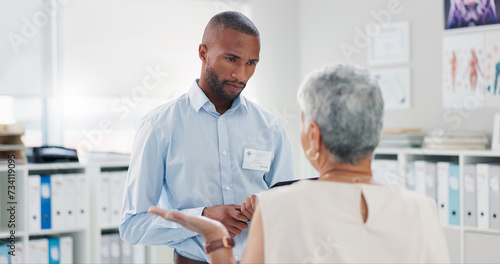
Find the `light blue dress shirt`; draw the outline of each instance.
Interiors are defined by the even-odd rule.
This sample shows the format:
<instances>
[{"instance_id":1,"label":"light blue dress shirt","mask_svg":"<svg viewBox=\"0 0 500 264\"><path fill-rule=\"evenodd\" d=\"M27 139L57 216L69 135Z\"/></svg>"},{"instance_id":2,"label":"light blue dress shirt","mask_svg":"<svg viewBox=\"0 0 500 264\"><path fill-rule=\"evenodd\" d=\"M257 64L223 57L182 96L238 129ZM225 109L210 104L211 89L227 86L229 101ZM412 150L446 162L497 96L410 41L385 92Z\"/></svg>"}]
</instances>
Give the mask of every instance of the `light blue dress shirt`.
<instances>
[{"instance_id":1,"label":"light blue dress shirt","mask_svg":"<svg viewBox=\"0 0 500 264\"><path fill-rule=\"evenodd\" d=\"M158 245L167 245L177 250L183 256L202 261L209 261L202 245L205 241L202 236L184 228L178 224L167 221L158 216L146 213L150 206L159 204L163 208L170 210L178 210L190 215L200 215L205 207L226 204L240 205L248 196L265 190L277 182L294 179L292 151L290 142L283 125L276 117L241 95L233 101L232 107L221 116L195 81L188 93L157 108L144 117L136 134L126 184L126 192L122 212L120 228L121 238L131 244ZM246 148L271 152L271 164L268 171L248 169L242 168ZM234 254L240 261L248 233L248 228L235 238Z\"/></svg>"}]
</instances>

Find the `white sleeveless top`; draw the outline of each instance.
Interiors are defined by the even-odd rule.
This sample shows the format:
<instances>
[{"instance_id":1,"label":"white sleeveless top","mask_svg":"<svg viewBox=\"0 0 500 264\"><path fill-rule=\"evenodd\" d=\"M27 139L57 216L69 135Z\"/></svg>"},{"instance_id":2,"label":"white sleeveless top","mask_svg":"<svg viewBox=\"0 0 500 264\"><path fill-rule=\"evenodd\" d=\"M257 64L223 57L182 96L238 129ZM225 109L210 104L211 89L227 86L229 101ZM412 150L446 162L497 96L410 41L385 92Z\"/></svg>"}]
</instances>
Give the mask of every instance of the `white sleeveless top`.
<instances>
[{"instance_id":1,"label":"white sleeveless top","mask_svg":"<svg viewBox=\"0 0 500 264\"><path fill-rule=\"evenodd\" d=\"M387 186L303 180L291 185L269 190L259 194L259 204L262 213L264 237L264 257L266 263L430 263L450 263L449 254L443 231L438 217L436 203L431 199L398 185L387 185ZM368 211L367 223L363 222L360 208L362 192L367 203Z\"/></svg>"}]
</instances>

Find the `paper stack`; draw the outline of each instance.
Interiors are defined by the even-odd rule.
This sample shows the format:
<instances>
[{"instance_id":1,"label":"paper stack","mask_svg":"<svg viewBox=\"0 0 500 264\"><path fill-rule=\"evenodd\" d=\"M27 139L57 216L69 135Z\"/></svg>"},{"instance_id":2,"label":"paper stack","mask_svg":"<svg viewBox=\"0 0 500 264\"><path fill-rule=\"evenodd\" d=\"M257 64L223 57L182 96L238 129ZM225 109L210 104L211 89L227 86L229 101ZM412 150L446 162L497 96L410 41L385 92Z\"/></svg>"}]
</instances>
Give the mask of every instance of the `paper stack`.
<instances>
[{"instance_id":1,"label":"paper stack","mask_svg":"<svg viewBox=\"0 0 500 264\"><path fill-rule=\"evenodd\" d=\"M25 154L22 152L26 149L21 139L24 134L24 126L18 122L17 124L7 125L0 125L0 164L7 164L9 159L14 159L17 164L22 164L27 163L27 159Z\"/></svg>"},{"instance_id":2,"label":"paper stack","mask_svg":"<svg viewBox=\"0 0 500 264\"><path fill-rule=\"evenodd\" d=\"M485 132L477 131L450 131L436 130L427 135L424 139L424 148L431 149L440 149L444 150L449 149L472 150L483 150L487 148L488 142L488 138Z\"/></svg>"},{"instance_id":3,"label":"paper stack","mask_svg":"<svg viewBox=\"0 0 500 264\"><path fill-rule=\"evenodd\" d=\"M382 132L381 139L378 147L387 148L418 148L422 146L424 135L420 129L384 129Z\"/></svg>"}]
</instances>

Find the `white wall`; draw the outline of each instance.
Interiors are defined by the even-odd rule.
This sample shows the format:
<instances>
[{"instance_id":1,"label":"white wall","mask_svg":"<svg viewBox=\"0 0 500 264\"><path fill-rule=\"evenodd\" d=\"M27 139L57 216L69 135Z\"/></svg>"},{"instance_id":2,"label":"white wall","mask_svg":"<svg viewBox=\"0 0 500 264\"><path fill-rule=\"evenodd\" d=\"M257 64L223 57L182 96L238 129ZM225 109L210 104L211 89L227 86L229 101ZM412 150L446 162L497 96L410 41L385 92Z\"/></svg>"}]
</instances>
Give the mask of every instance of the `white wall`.
<instances>
[{"instance_id":1,"label":"white wall","mask_svg":"<svg viewBox=\"0 0 500 264\"><path fill-rule=\"evenodd\" d=\"M38 0L1 0L0 6L0 95L12 95L27 96L46 95L51 94L50 86L51 70L51 57L49 41L50 41L50 18L41 7L44 1Z\"/></svg>"},{"instance_id":2,"label":"white wall","mask_svg":"<svg viewBox=\"0 0 500 264\"><path fill-rule=\"evenodd\" d=\"M296 99L296 95L300 80L299 67L299 33L297 29L299 25L298 0L254 0L248 1L251 11L251 18L258 28L261 36L261 47L260 60L256 70L244 93L259 104L279 117L286 127L294 152L295 169L297 174L299 173L302 150L300 143L300 110Z\"/></svg>"},{"instance_id":3,"label":"white wall","mask_svg":"<svg viewBox=\"0 0 500 264\"><path fill-rule=\"evenodd\" d=\"M442 1L428 0L413 1L409 0L400 0L401 13L390 16L392 21L410 20L410 57L412 100L410 109L401 111L386 111L384 121L384 127L421 128L425 130L437 129L482 130L491 133L494 112L500 112L500 109L473 109L460 112L442 108L442 39L444 34L443 25L444 7ZM370 21L378 21L371 15L371 11L387 10L387 5L392 0L358 0L354 1L342 0L301 0L299 4L300 60L300 75L302 76L312 69L328 63L341 62L348 62L338 46L343 42L354 45L355 31L356 27L364 30L366 23ZM367 48L362 48L359 54L353 54L350 58L352 63L367 67Z\"/></svg>"},{"instance_id":4,"label":"white wall","mask_svg":"<svg viewBox=\"0 0 500 264\"><path fill-rule=\"evenodd\" d=\"M60 18L59 39L61 93L65 95L104 96L122 96L151 97L160 96L175 97L188 90L195 78L199 77L201 66L197 51L207 21L220 10L210 1L180 1L168 0L164 1L152 0L143 1L131 0L87 0L83 1L74 1L62 7ZM147 88L143 83L144 78L148 78L151 88Z\"/></svg>"},{"instance_id":5,"label":"white wall","mask_svg":"<svg viewBox=\"0 0 500 264\"><path fill-rule=\"evenodd\" d=\"M197 1L167 1L149 0L143 3L132 0L122 2L114 0L102 2L74 0L61 7L59 46L60 50L61 90L73 95L86 95L115 96L130 95L146 74L145 67L160 61L172 75L149 96L170 96L173 87L189 85L192 79L199 76L199 62L195 50L206 22L216 12L240 6L241 0ZM370 13L386 9L390 0L246 0L249 8L246 12L259 28L262 42L261 61L244 94L275 114L284 122L293 145L296 167L299 178L303 154L300 144L300 112L296 99L297 89L304 75L312 69L328 63L348 61L338 46L342 43L354 44L355 28L363 29L367 22L376 21ZM391 16L391 21L410 20L411 55L412 105L409 110L385 112L385 127L420 127L426 130L438 128L448 129L483 130L491 132L494 109L481 109L463 112L464 117L442 108L441 78L442 74L443 2L434 0L400 0L401 12ZM0 72L1 94L41 94L45 88L42 71L38 66L33 70L28 69L24 76L20 70L14 79ZM19 54L14 55L5 39L0 43L3 52L11 52L5 56L7 63L0 63L0 69L7 69L25 53L35 49L37 55L29 65L41 65L39 56L49 56L39 50L46 50L43 45L47 40L47 34L41 33L30 41ZM1 28L4 35L11 31L20 33L22 26L21 16L31 17L38 9L34 8L9 16L11 23ZM367 51L364 47L359 53L351 56L349 61L367 67ZM141 38L142 34L158 31L157 38ZM148 17L137 24L132 23L134 15ZM450 122L445 113L459 119L461 124ZM84 83L88 84L84 90L75 90ZM37 85L22 85L25 81L33 84L33 79ZM14 5L13 1L7 1L3 6ZM195 14L195 21L189 19L189 14ZM179 25L163 27L173 23L178 21ZM91 13L93 20L84 18ZM101 59L106 63L95 63ZM48 25L42 28L48 32ZM87 38L80 38L84 32ZM161 34L163 28L167 34ZM6 85L13 82L17 85Z\"/></svg>"}]
</instances>

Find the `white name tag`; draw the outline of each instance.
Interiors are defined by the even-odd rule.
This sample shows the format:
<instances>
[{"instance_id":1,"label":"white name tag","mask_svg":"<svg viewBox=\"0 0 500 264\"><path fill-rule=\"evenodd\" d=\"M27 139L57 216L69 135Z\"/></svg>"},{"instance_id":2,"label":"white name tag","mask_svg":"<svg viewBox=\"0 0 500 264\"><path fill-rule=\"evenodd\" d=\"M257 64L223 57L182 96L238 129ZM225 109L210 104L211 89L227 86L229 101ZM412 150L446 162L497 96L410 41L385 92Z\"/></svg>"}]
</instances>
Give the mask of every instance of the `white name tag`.
<instances>
[{"instance_id":1,"label":"white name tag","mask_svg":"<svg viewBox=\"0 0 500 264\"><path fill-rule=\"evenodd\" d=\"M249 150L248 148L244 150L244 157L243 164L242 168L246 169L257 170L268 172L270 169L270 165L272 156L272 152L250 149Z\"/></svg>"}]
</instances>

